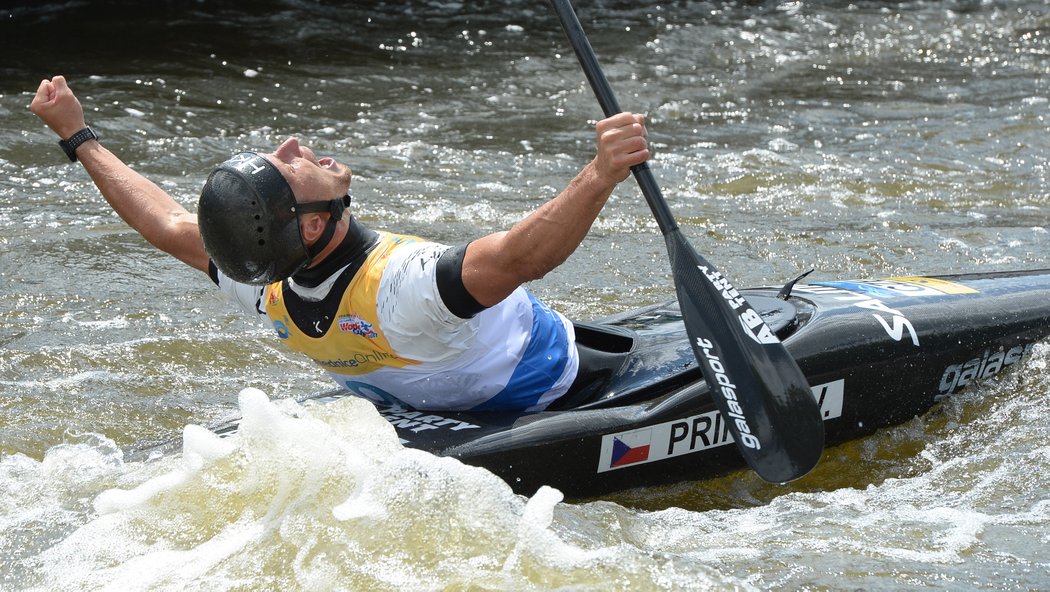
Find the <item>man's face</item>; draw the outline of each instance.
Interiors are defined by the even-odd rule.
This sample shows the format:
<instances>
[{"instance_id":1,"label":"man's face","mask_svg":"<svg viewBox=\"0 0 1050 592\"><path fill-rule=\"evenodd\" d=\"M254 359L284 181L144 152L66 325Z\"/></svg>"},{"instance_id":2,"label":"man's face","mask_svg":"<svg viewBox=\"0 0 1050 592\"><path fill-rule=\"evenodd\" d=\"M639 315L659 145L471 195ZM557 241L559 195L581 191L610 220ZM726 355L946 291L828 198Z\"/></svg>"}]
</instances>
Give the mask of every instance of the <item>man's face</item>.
<instances>
[{"instance_id":1,"label":"man's face","mask_svg":"<svg viewBox=\"0 0 1050 592\"><path fill-rule=\"evenodd\" d=\"M351 169L329 157L317 158L313 151L300 145L298 139L294 137L284 141L273 153L263 155L278 168L292 189L298 201L303 202L337 199L348 192L352 174Z\"/></svg>"}]
</instances>

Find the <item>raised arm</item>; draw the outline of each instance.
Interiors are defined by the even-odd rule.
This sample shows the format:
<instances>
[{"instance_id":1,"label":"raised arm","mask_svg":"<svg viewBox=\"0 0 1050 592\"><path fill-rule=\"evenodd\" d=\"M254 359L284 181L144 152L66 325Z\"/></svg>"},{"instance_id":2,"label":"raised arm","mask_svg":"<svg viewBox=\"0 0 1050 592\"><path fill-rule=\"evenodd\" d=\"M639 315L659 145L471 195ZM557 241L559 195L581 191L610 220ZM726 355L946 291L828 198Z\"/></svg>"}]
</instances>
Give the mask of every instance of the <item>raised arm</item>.
<instances>
[{"instance_id":1,"label":"raised arm","mask_svg":"<svg viewBox=\"0 0 1050 592\"><path fill-rule=\"evenodd\" d=\"M196 217L155 184L133 170L95 140L89 140L76 149L77 159L81 162L104 197L117 214L152 244L194 268L208 273L208 259L199 233ZM62 139L67 139L86 126L82 106L61 75L40 83L30 109Z\"/></svg>"},{"instance_id":2,"label":"raised arm","mask_svg":"<svg viewBox=\"0 0 1050 592\"><path fill-rule=\"evenodd\" d=\"M598 153L558 196L543 205L508 231L491 234L471 243L465 253L462 274L464 286L481 305L491 306L499 302L525 282L541 278L566 260L582 242L616 185L628 177L631 166L645 162L649 155L643 116L629 113L621 113L596 124Z\"/></svg>"}]
</instances>

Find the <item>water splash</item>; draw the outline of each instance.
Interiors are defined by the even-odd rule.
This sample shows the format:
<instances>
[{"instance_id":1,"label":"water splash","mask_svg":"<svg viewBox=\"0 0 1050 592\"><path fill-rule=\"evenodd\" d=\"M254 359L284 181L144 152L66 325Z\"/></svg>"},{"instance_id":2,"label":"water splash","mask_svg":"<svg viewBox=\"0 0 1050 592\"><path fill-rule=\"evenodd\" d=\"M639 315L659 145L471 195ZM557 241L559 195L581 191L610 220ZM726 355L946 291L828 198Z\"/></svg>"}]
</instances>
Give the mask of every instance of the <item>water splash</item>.
<instances>
[{"instance_id":1,"label":"water splash","mask_svg":"<svg viewBox=\"0 0 1050 592\"><path fill-rule=\"evenodd\" d=\"M17 556L7 578L33 590L107 589L263 588L289 590L335 589L418 590L457 588L471 582L489 589L533 590L623 582L607 589L688 588L697 583L695 568L676 575L665 570L671 559L601 535L582 536L567 525L589 520L562 506L559 491L543 487L530 500L514 494L502 480L482 469L401 446L392 427L366 402L351 398L329 404L301 406L291 401L271 401L258 389L244 389L238 399L243 418L237 432L225 439L195 425L185 428L182 453L128 464L111 444L77 445L72 459L65 447L52 449L42 464L24 458L4 460L4 472L21 472L10 482L44 488L47 483L64 484L83 504L67 518L25 516L25 497L4 515L54 534L35 556ZM60 495L49 503L56 508L69 501ZM37 499L28 508L49 505ZM103 487L91 500L91 490Z\"/></svg>"}]
</instances>

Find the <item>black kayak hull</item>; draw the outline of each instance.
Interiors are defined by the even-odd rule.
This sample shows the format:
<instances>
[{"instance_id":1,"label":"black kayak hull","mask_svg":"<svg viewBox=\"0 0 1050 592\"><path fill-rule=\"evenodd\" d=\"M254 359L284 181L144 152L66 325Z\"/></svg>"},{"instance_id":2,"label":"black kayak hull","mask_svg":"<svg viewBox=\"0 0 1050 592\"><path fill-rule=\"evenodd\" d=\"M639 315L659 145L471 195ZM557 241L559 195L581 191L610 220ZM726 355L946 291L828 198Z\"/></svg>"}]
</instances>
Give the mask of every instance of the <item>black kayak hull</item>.
<instances>
[{"instance_id":1,"label":"black kayak hull","mask_svg":"<svg viewBox=\"0 0 1050 592\"><path fill-rule=\"evenodd\" d=\"M504 479L514 491L529 496L544 484L561 490L568 499L594 498L634 489L708 479L748 466L735 447L694 359L676 303L670 301L588 323L575 323L586 386L539 414L410 410L371 400L405 445L486 469ZM826 446L834 446L910 420L971 383L1023 366L1025 359L1038 343L1050 338L1050 269L1031 271L803 283L741 291L781 339L806 376L823 414ZM130 451L131 458L151 458L177 447L177 441ZM355 395L341 389L307 396L299 400L325 403ZM236 432L239 419L212 428L220 436Z\"/></svg>"},{"instance_id":2,"label":"black kayak hull","mask_svg":"<svg viewBox=\"0 0 1050 592\"><path fill-rule=\"evenodd\" d=\"M517 492L531 496L542 484L560 489L569 499L599 496L634 488L705 479L745 467L698 371L674 301L591 323L577 324L578 338L608 357L590 392L570 408L527 414L480 412L433 412L378 406L406 446L456 458L498 474ZM1050 336L1050 270L1021 272L797 284L786 301L776 298L778 288L760 288L743 292L777 332L808 378L824 415L827 445L836 445L911 419L972 382L1018 366L1035 344ZM326 400L347 395L328 393L315 398Z\"/></svg>"}]
</instances>

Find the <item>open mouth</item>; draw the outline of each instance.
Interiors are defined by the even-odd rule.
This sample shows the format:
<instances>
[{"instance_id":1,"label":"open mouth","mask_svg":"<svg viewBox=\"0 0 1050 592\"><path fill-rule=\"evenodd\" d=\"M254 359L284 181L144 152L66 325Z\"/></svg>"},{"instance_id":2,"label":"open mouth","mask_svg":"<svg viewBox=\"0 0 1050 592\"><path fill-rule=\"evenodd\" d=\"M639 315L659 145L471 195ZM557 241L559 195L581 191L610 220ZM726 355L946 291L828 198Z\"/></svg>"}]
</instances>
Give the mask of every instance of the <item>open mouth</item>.
<instances>
[{"instance_id":1,"label":"open mouth","mask_svg":"<svg viewBox=\"0 0 1050 592\"><path fill-rule=\"evenodd\" d=\"M317 161L319 166L323 168L330 169L336 166L336 161L332 158L328 157L324 157Z\"/></svg>"}]
</instances>

